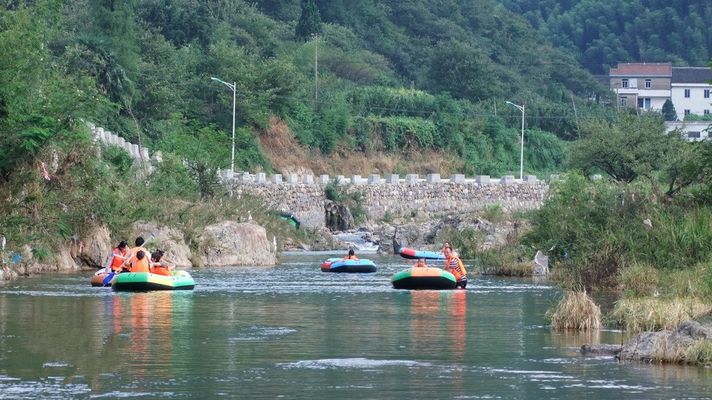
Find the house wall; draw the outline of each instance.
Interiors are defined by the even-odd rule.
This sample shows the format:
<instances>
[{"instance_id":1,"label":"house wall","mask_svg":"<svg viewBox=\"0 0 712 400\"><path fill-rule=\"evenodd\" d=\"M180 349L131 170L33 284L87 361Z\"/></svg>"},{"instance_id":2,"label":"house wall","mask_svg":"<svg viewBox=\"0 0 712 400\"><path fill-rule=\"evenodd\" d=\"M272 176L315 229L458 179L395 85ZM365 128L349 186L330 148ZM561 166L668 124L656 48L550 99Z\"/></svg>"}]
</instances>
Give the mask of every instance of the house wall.
<instances>
[{"instance_id":1,"label":"house wall","mask_svg":"<svg viewBox=\"0 0 712 400\"><path fill-rule=\"evenodd\" d=\"M698 84L674 84L672 90L671 99L676 110L679 119L684 119L684 110L689 109L691 114L703 115L705 110L709 110L712 114L712 85ZM710 98L704 98L704 90L706 89L711 91ZM690 97L685 99L684 95L685 89L690 89Z\"/></svg>"}]
</instances>

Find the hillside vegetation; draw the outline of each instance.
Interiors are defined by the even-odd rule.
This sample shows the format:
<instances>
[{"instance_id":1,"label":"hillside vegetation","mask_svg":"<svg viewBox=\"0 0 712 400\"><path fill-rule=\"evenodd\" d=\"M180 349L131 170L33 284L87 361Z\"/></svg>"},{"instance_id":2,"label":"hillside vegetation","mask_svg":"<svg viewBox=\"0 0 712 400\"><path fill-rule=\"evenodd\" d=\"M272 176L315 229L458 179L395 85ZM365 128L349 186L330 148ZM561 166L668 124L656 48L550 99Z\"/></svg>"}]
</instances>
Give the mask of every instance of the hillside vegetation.
<instances>
[{"instance_id":1,"label":"hillside vegetation","mask_svg":"<svg viewBox=\"0 0 712 400\"><path fill-rule=\"evenodd\" d=\"M0 170L6 180L14 162L25 159L27 146L39 148L59 132L58 121L83 118L113 130L136 143L195 161L197 168L208 172L229 166L232 92L210 77L237 83L236 164L238 169L274 171L275 163L261 145L277 123L325 170L335 170L328 160L356 153L400 160L392 163L363 165L371 171L340 171L346 173L394 172L418 165L421 151L437 158L456 159L443 173L460 172L497 175L517 171L519 111L504 102L526 103L528 138L525 165L528 173L559 171L565 149L560 139L575 138L578 119L605 115L605 110L583 99L603 91L573 58L553 48L521 19L491 0L464 3L456 1L279 1L214 1L170 0L126 1L47 1L9 2L0 12L4 81L13 82L0 89L4 115L0 129L10 135L32 126L35 131L27 141L2 143L10 156ZM299 33L299 20L311 9L317 22L311 33ZM49 104L36 92L59 99ZM44 120L52 112L60 117ZM40 110L25 103L35 101Z\"/></svg>"},{"instance_id":2,"label":"hillside vegetation","mask_svg":"<svg viewBox=\"0 0 712 400\"><path fill-rule=\"evenodd\" d=\"M604 74L619 62L672 62L676 65L707 66L712 58L712 32L709 28L709 23L712 19L712 2L705 0L611 0L607 1L587 0L500 0L508 9L523 16L557 47L568 50L588 70L597 74Z\"/></svg>"}]
</instances>

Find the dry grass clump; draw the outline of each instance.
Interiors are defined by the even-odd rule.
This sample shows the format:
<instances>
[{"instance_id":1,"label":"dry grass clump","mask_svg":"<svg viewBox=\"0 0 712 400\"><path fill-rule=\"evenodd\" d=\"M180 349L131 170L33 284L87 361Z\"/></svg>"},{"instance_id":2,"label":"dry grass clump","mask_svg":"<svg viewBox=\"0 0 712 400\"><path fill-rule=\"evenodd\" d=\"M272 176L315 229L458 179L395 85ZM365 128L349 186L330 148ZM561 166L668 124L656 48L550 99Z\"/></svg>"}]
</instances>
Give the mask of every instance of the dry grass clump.
<instances>
[{"instance_id":1,"label":"dry grass clump","mask_svg":"<svg viewBox=\"0 0 712 400\"><path fill-rule=\"evenodd\" d=\"M586 331L599 329L601 325L601 313L600 308L587 294L585 290L583 291L567 291L562 299L553 310L548 313L551 321L552 327L557 330L575 330Z\"/></svg>"},{"instance_id":2,"label":"dry grass clump","mask_svg":"<svg viewBox=\"0 0 712 400\"><path fill-rule=\"evenodd\" d=\"M692 298L680 299L668 299L646 298L644 299L624 299L617 302L610 316L615 323L630 332L653 331L676 328L679 324L685 321L698 318L711 312L712 306L697 299Z\"/></svg>"},{"instance_id":3,"label":"dry grass clump","mask_svg":"<svg viewBox=\"0 0 712 400\"><path fill-rule=\"evenodd\" d=\"M699 365L712 365L712 340L708 339L703 339L695 342L685 353L685 360L690 363L693 363Z\"/></svg>"},{"instance_id":4,"label":"dry grass clump","mask_svg":"<svg viewBox=\"0 0 712 400\"><path fill-rule=\"evenodd\" d=\"M657 290L659 282L659 277L658 270L649 264L641 263L635 263L618 271L618 280L627 296L633 297L648 296L654 295Z\"/></svg>"}]
</instances>

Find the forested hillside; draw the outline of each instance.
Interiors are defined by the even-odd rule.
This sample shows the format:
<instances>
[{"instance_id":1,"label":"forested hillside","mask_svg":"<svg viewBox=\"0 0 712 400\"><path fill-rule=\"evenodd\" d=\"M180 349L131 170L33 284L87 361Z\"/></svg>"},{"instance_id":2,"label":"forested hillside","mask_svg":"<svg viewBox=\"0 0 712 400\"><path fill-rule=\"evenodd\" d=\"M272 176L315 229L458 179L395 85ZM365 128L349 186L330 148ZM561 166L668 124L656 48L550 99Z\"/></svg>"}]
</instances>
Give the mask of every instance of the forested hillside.
<instances>
[{"instance_id":1,"label":"forested hillside","mask_svg":"<svg viewBox=\"0 0 712 400\"><path fill-rule=\"evenodd\" d=\"M265 147L271 131L289 135L314 158L336 154L396 155L405 161L420 153L456 159L447 172L498 174L516 171L520 111L504 103L508 100L527 106L527 171L535 174L558 169L563 159L563 139L574 138L578 119L601 115L606 111L586 99L605 92L570 56L553 48L523 20L492 0L461 1L407 1L221 0L71 1L46 0L6 3L0 11L0 30L3 59L0 63L2 116L0 131L11 139L3 141L3 153L12 155L0 164L0 172L6 180L14 163L25 159L81 118L107 127L135 142L192 160L196 171L210 172L229 165L232 92L210 77L236 83L237 101L236 164L238 169L279 169ZM325 161L316 163L321 171L336 172L340 166ZM368 173L403 168L392 164L374 171L342 171Z\"/></svg>"},{"instance_id":2,"label":"forested hillside","mask_svg":"<svg viewBox=\"0 0 712 400\"><path fill-rule=\"evenodd\" d=\"M500 0L508 9L523 16L556 46L568 50L577 57L578 61L590 71L597 74L608 73L608 68L620 61L672 62L676 65L705 66L712 60L712 31L709 26L712 19L712 3L708 0L610 0L606 1L590 0Z\"/></svg>"}]
</instances>

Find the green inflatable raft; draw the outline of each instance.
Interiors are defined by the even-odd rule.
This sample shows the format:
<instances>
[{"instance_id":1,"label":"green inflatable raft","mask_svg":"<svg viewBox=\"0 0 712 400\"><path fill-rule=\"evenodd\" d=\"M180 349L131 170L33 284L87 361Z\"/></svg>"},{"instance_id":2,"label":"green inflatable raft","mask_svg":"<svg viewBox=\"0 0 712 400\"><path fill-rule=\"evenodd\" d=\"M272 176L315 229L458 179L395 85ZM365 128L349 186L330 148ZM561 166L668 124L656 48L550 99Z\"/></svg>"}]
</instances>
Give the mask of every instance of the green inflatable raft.
<instances>
[{"instance_id":1,"label":"green inflatable raft","mask_svg":"<svg viewBox=\"0 0 712 400\"><path fill-rule=\"evenodd\" d=\"M392 280L393 287L396 289L425 290L432 290L455 289L457 283L453 274L439 268L427 267L414 267L409 269L401 271L393 275Z\"/></svg>"},{"instance_id":2,"label":"green inflatable raft","mask_svg":"<svg viewBox=\"0 0 712 400\"><path fill-rule=\"evenodd\" d=\"M117 291L140 291L163 290L192 290L195 286L195 282L188 272L184 271L176 271L170 276L160 275L146 272L128 273L122 273L117 275L112 281L112 288Z\"/></svg>"}]
</instances>

